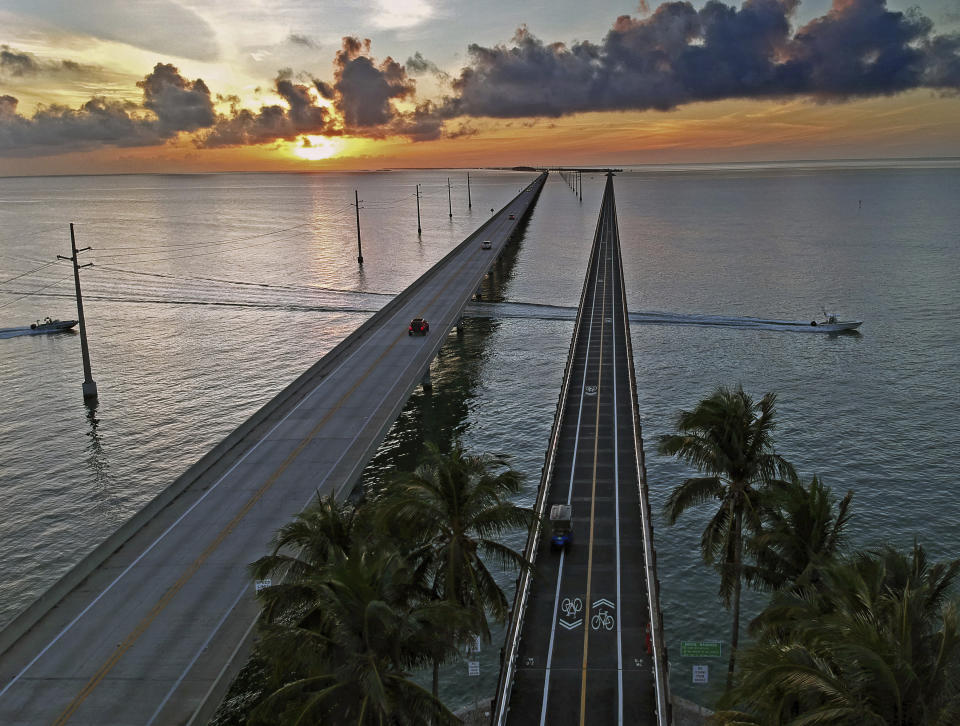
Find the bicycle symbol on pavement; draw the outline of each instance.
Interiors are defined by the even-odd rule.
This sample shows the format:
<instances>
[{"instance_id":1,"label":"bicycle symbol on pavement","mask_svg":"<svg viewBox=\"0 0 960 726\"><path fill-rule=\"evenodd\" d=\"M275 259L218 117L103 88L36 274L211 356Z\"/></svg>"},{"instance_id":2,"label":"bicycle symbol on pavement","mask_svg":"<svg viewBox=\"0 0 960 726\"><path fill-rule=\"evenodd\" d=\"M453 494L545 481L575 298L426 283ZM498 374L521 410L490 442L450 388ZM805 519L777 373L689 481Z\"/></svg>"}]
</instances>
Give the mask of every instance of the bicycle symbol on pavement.
<instances>
[{"instance_id":1,"label":"bicycle symbol on pavement","mask_svg":"<svg viewBox=\"0 0 960 726\"><path fill-rule=\"evenodd\" d=\"M563 600L561 604L561 609L567 617L571 617L582 610L583 604L580 598L576 598L572 599L568 597Z\"/></svg>"},{"instance_id":2,"label":"bicycle symbol on pavement","mask_svg":"<svg viewBox=\"0 0 960 726\"><path fill-rule=\"evenodd\" d=\"M615 618L606 610L601 610L591 618L591 628L598 631L601 627L607 630L612 630L615 623Z\"/></svg>"}]
</instances>

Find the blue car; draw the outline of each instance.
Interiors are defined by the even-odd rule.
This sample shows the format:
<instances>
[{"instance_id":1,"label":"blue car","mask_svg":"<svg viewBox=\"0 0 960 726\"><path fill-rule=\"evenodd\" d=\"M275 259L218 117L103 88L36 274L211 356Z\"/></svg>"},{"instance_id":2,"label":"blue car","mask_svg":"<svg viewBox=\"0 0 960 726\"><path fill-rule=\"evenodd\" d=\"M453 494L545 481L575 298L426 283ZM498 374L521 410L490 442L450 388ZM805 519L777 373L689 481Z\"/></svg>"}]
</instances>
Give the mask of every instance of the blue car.
<instances>
[{"instance_id":1,"label":"blue car","mask_svg":"<svg viewBox=\"0 0 960 726\"><path fill-rule=\"evenodd\" d=\"M551 536L551 548L564 549L572 540L571 506L563 504L553 504L550 510Z\"/></svg>"}]
</instances>

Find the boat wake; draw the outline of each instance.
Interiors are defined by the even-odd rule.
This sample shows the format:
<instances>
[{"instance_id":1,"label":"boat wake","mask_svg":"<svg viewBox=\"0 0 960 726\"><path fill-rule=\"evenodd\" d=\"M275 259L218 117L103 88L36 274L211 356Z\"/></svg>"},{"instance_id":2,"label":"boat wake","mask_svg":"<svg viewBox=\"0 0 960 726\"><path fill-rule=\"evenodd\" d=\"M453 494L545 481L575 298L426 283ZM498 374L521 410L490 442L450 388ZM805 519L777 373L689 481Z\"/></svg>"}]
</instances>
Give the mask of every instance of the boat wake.
<instances>
[{"instance_id":1,"label":"boat wake","mask_svg":"<svg viewBox=\"0 0 960 726\"><path fill-rule=\"evenodd\" d=\"M24 327L4 328L0 329L0 339L12 338L27 335L48 335L56 333L69 332L73 331L62 330L56 331L31 329L30 325Z\"/></svg>"},{"instance_id":2,"label":"boat wake","mask_svg":"<svg viewBox=\"0 0 960 726\"><path fill-rule=\"evenodd\" d=\"M697 326L797 332L843 332L859 334L852 330L846 331L832 330L821 324L815 326L806 321L795 321L756 317L674 313L653 311L643 312L628 312L630 324L649 325ZM484 303L476 302L468 305L465 312L474 317L511 318L550 320L575 320L577 309L572 307L545 305L533 303Z\"/></svg>"}]
</instances>

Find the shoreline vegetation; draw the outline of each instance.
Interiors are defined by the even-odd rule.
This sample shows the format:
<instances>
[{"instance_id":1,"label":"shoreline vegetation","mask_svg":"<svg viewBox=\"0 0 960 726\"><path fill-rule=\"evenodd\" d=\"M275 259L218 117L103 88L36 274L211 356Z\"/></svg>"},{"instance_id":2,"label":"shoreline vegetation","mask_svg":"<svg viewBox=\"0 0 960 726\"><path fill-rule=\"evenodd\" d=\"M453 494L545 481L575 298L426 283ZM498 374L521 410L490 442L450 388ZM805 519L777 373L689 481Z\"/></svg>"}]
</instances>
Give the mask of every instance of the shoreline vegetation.
<instances>
[{"instance_id":1,"label":"shoreline vegetation","mask_svg":"<svg viewBox=\"0 0 960 726\"><path fill-rule=\"evenodd\" d=\"M669 524L712 503L715 507L701 537L701 560L720 575L719 598L732 615L731 645L726 688L711 712L686 703L683 722L715 726L831 724L839 725L949 726L960 722L960 602L955 595L960 559L933 564L918 542L906 553L890 547L848 552L844 538L853 518L852 491L839 498L815 475L805 481L774 448L775 395L769 392L756 402L743 389L720 387L690 410L678 413L675 432L658 438L659 454L674 456L699 472L673 489L663 510ZM521 479L503 456L469 454L455 438L445 449L429 443L415 470L381 478L356 503L321 498L276 534L274 551L251 565L251 576L274 583L258 593L263 607L253 654L236 679L210 726L261 726L300 723L452 724L486 722L487 706L452 713L441 700L437 675L440 664L460 658L476 638L490 643L489 617L502 624L510 607L486 563L519 570L529 565L520 554L497 541L503 531L530 526L536 515L510 501L520 492ZM751 642L740 648L740 599L743 586L769 595L769 602L746 626ZM414 674L432 672L431 689L417 684Z\"/></svg>"},{"instance_id":2,"label":"shoreline vegetation","mask_svg":"<svg viewBox=\"0 0 960 726\"><path fill-rule=\"evenodd\" d=\"M839 501L816 475L805 484L790 464L774 452L775 395L769 392L756 402L740 388L721 387L676 419L676 432L659 437L659 453L677 457L700 473L675 487L663 510L671 525L688 510L718 503L700 538L702 560L720 575L719 598L731 612L732 632L726 690L717 703L718 711L705 722L714 726L835 724L840 725L945 726L960 723L960 602L955 593L960 571L960 559L933 564L917 541L908 553L889 547L859 551L846 551L843 537L852 519L850 491ZM747 626L752 643L738 649L742 584L771 596L766 606Z\"/></svg>"}]
</instances>

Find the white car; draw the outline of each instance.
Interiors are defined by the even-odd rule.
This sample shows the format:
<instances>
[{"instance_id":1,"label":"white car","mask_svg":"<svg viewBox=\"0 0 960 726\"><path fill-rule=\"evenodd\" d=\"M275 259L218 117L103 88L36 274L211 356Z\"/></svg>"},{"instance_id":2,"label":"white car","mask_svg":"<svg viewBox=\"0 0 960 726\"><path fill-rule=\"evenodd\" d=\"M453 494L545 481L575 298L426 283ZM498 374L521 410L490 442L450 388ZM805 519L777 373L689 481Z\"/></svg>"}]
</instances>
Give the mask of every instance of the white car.
<instances>
[{"instance_id":1,"label":"white car","mask_svg":"<svg viewBox=\"0 0 960 726\"><path fill-rule=\"evenodd\" d=\"M492 242L489 240L484 240L481 244L481 248L484 250L488 250L492 248Z\"/></svg>"}]
</instances>

